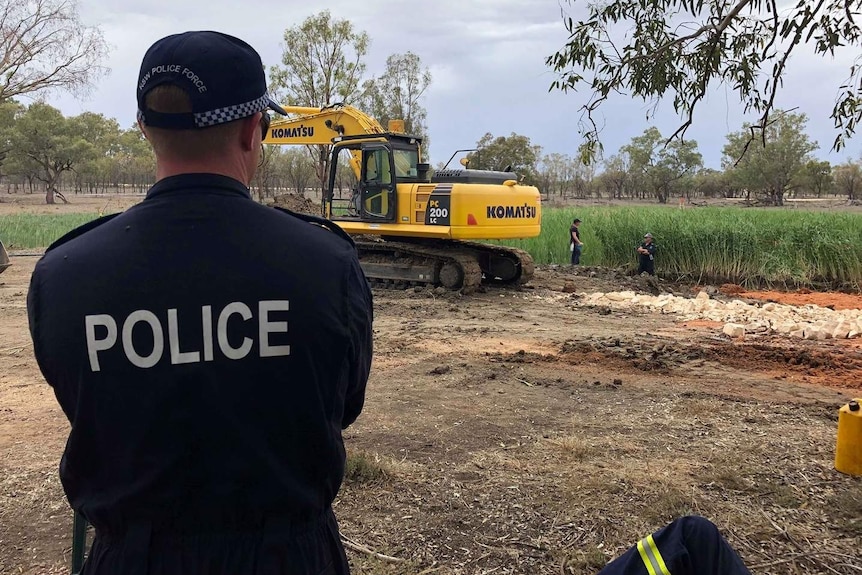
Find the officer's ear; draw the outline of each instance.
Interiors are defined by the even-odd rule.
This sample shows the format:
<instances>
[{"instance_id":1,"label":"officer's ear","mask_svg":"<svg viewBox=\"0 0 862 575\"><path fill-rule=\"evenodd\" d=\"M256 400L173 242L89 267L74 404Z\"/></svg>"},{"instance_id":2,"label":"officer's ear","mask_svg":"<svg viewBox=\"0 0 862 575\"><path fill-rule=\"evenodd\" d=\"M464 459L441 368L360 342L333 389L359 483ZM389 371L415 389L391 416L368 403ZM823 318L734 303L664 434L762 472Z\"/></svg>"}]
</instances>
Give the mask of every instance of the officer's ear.
<instances>
[{"instance_id":1,"label":"officer's ear","mask_svg":"<svg viewBox=\"0 0 862 575\"><path fill-rule=\"evenodd\" d=\"M145 139L149 140L149 139L145 126L139 118L137 122L139 128L142 134L144 135Z\"/></svg>"},{"instance_id":2,"label":"officer's ear","mask_svg":"<svg viewBox=\"0 0 862 575\"><path fill-rule=\"evenodd\" d=\"M261 135L260 125L261 121L261 114L260 112L241 120L240 134L242 149L247 152L252 150L256 150L260 145L259 139Z\"/></svg>"}]
</instances>

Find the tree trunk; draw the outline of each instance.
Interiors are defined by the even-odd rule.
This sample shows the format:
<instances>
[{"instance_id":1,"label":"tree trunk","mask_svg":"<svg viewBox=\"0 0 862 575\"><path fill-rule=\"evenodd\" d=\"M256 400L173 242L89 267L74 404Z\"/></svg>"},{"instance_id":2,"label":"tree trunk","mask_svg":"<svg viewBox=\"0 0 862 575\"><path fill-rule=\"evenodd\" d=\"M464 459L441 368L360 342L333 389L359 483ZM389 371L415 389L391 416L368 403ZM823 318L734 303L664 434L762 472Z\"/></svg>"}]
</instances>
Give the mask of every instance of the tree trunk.
<instances>
[{"instance_id":1,"label":"tree trunk","mask_svg":"<svg viewBox=\"0 0 862 575\"><path fill-rule=\"evenodd\" d=\"M63 202L67 204L69 203L65 196L57 190L56 185L57 181L60 179L61 173L56 173L48 177L50 178L46 183L46 204L50 205L55 204L55 196L60 198Z\"/></svg>"}]
</instances>

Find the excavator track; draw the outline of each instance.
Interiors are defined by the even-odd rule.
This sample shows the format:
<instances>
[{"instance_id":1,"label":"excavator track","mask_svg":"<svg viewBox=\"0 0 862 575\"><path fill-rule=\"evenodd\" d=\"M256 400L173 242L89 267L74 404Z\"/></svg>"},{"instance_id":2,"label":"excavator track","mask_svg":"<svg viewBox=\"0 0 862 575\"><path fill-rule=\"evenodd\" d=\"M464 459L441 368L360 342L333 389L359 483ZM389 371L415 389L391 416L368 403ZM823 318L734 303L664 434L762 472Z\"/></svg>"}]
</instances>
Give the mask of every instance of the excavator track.
<instances>
[{"instance_id":1,"label":"excavator track","mask_svg":"<svg viewBox=\"0 0 862 575\"><path fill-rule=\"evenodd\" d=\"M515 285L524 284L530 281L534 273L535 268L533 258L527 251L517 248L487 244L477 242L457 241L457 245L466 247L476 253L486 283L506 284Z\"/></svg>"},{"instance_id":2,"label":"excavator track","mask_svg":"<svg viewBox=\"0 0 862 575\"><path fill-rule=\"evenodd\" d=\"M361 265L369 281L378 286L387 287L403 287L413 285L443 286L447 289L467 294L476 290L482 283L509 284L521 284L527 282L532 276L534 268L532 257L526 252L518 249L471 242L436 240L415 240L400 238L396 240L356 240Z\"/></svg>"}]
</instances>

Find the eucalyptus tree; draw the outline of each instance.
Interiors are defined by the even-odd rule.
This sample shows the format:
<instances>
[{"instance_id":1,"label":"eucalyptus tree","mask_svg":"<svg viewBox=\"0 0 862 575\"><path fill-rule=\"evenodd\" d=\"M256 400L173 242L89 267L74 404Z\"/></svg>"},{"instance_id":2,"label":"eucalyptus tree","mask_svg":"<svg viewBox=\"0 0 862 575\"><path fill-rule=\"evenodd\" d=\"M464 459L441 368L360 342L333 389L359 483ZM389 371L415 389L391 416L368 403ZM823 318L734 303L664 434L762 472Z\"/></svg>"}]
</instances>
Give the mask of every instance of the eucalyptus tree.
<instances>
[{"instance_id":1,"label":"eucalyptus tree","mask_svg":"<svg viewBox=\"0 0 862 575\"><path fill-rule=\"evenodd\" d=\"M794 55L797 60L803 51L827 59L843 48L856 57L846 79L835 85L836 102L829 116L838 131L832 148L840 151L862 117L862 68L858 54L862 43L860 0L795 0L786 3L769 0L613 0L585 3L586 17L577 20L563 13L563 24L570 37L561 49L546 59L546 63L557 75L550 88L564 91L584 89L590 94L582 108L582 158L594 158L602 153L596 114L612 95L620 93L655 104L648 112L648 119L655 113L658 102L669 97L682 122L670 139L683 138L710 89L723 84L734 90L745 111L757 118L750 123L749 140L760 139L763 145L773 115L776 97Z\"/></svg>"}]
</instances>

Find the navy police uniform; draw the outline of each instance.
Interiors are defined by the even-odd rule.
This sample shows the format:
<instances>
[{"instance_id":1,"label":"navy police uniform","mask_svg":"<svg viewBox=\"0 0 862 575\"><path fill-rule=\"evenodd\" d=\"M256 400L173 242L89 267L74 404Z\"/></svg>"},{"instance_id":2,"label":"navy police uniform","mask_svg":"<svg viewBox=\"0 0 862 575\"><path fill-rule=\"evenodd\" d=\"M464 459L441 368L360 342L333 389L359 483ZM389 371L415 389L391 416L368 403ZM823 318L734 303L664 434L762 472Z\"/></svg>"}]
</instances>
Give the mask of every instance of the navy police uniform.
<instances>
[{"instance_id":1,"label":"navy police uniform","mask_svg":"<svg viewBox=\"0 0 862 575\"><path fill-rule=\"evenodd\" d=\"M654 261L657 248L657 246L654 241L647 242L645 241L639 245L639 249L643 249L648 250L646 254L638 252L638 260L639 264L637 273L640 274L645 272L651 275L655 275ZM643 238L652 238L651 234L647 234Z\"/></svg>"},{"instance_id":2,"label":"navy police uniform","mask_svg":"<svg viewBox=\"0 0 862 575\"><path fill-rule=\"evenodd\" d=\"M143 201L124 213L86 226L55 243L36 266L27 300L37 361L72 426L61 464L61 479L71 504L96 527L97 537L84 573L347 573L347 569L330 506L339 488L346 458L340 432L360 414L371 360L372 298L349 237L253 202L242 183L217 175L182 175L160 180ZM188 569L206 556L208 569Z\"/></svg>"},{"instance_id":3,"label":"navy police uniform","mask_svg":"<svg viewBox=\"0 0 862 575\"><path fill-rule=\"evenodd\" d=\"M665 527L641 540L624 554L603 568L598 575L750 575L749 571L712 522L700 516L685 516L674 521Z\"/></svg>"},{"instance_id":4,"label":"navy police uniform","mask_svg":"<svg viewBox=\"0 0 862 575\"><path fill-rule=\"evenodd\" d=\"M216 174L182 174L159 179L142 202L121 214L87 224L55 242L36 266L28 295L28 314L36 359L72 426L60 467L61 480L72 507L95 526L96 534L83 574L347 574L348 566L331 506L341 484L346 459L341 431L355 421L362 408L372 353L372 298L351 238L326 220L294 215L255 203L242 181ZM209 31L164 38L145 55L139 83L139 116L145 124L190 129L243 118L275 106L268 97L260 56L240 40ZM192 91L192 114L159 114L146 109L142 96L150 82L169 81Z\"/></svg>"}]
</instances>

